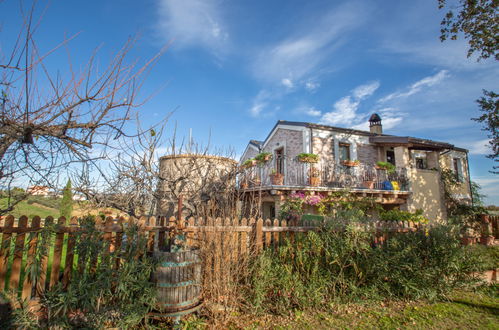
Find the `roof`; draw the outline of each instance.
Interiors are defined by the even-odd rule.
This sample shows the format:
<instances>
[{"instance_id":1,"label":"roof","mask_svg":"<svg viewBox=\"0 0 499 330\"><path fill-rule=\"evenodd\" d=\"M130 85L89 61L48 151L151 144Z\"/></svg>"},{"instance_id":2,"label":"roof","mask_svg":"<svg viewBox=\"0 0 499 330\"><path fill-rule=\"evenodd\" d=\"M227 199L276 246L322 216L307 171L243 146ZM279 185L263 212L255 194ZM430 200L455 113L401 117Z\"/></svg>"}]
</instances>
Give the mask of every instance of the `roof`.
<instances>
[{"instance_id":1,"label":"roof","mask_svg":"<svg viewBox=\"0 0 499 330\"><path fill-rule=\"evenodd\" d=\"M407 136L404 137L385 134L379 134L361 130L325 125L306 122L301 122L278 120L277 122L271 130L264 141L250 140L250 143L258 147L262 147L279 125L296 126L341 132L344 133L368 136L371 143L390 145L409 145L409 147L434 150L451 149L464 152L468 152L467 149L456 147L449 143L430 140Z\"/></svg>"},{"instance_id":2,"label":"roof","mask_svg":"<svg viewBox=\"0 0 499 330\"><path fill-rule=\"evenodd\" d=\"M432 140L416 138L407 136L403 137L397 136L376 136L368 138L371 143L392 146L396 146L403 145L413 148L433 150L450 149L454 149L454 145L448 143L435 141Z\"/></svg>"},{"instance_id":3,"label":"roof","mask_svg":"<svg viewBox=\"0 0 499 330\"><path fill-rule=\"evenodd\" d=\"M249 143L257 147L258 148L259 148L263 145L263 141L254 140L250 140L250 142Z\"/></svg>"},{"instance_id":4,"label":"roof","mask_svg":"<svg viewBox=\"0 0 499 330\"><path fill-rule=\"evenodd\" d=\"M372 114L369 120L369 122L381 122L381 118L377 113L373 113L375 114Z\"/></svg>"}]
</instances>

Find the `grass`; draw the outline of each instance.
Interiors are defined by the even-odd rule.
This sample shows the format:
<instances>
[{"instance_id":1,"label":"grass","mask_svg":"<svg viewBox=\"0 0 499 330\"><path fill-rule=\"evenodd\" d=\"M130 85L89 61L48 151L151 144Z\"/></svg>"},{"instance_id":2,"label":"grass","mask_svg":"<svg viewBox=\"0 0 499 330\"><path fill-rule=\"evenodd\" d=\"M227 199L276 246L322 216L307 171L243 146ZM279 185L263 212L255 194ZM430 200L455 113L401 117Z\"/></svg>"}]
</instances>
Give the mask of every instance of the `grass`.
<instances>
[{"instance_id":1,"label":"grass","mask_svg":"<svg viewBox=\"0 0 499 330\"><path fill-rule=\"evenodd\" d=\"M295 311L285 318L272 315L255 316L233 313L227 323L221 326L228 328L249 329L461 329L466 328L499 329L499 304L498 285L488 287L487 292L483 290L475 292L467 291L457 291L450 296L448 300L431 303L422 301L414 302L393 301L377 302L361 302L346 304L332 304L324 310ZM183 321L183 328L187 329L198 328L206 328L210 326L207 321L202 322L200 318L192 316Z\"/></svg>"},{"instance_id":2,"label":"grass","mask_svg":"<svg viewBox=\"0 0 499 330\"><path fill-rule=\"evenodd\" d=\"M16 205L13 211L8 213L17 218L23 215L25 215L31 218L37 215L43 218L50 216L55 217L53 218L59 217L60 213L58 209L51 208L35 202L28 202L28 200L25 200ZM0 198L0 208L6 207L7 203L7 198Z\"/></svg>"}]
</instances>

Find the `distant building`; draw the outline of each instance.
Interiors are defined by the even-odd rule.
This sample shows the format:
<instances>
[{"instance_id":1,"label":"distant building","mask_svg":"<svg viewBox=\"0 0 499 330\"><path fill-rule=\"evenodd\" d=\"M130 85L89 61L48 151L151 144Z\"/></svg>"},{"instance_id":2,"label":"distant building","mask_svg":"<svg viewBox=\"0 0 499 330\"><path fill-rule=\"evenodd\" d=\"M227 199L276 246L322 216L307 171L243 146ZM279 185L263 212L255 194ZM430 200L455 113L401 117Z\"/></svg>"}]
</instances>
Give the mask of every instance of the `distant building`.
<instances>
[{"instance_id":1,"label":"distant building","mask_svg":"<svg viewBox=\"0 0 499 330\"><path fill-rule=\"evenodd\" d=\"M48 196L50 192L49 191L49 187L45 186L32 186L27 188L26 193L31 195L40 196Z\"/></svg>"}]
</instances>

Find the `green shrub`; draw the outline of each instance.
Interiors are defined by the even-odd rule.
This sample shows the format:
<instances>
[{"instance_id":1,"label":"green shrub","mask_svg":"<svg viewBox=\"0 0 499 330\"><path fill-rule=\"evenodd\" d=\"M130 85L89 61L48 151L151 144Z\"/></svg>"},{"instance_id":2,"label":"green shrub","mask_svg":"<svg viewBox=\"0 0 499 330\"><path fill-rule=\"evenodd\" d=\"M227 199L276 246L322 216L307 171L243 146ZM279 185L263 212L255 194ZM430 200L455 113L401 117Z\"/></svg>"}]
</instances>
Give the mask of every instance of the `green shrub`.
<instances>
[{"instance_id":1,"label":"green shrub","mask_svg":"<svg viewBox=\"0 0 499 330\"><path fill-rule=\"evenodd\" d=\"M442 225L433 227L428 230L418 230L414 232L394 234L381 248L374 249L371 257L372 267L370 271L372 278L372 282L383 296L417 299L422 298L433 299L447 294L454 288L469 282L471 278L470 272L477 270L478 260L466 249L460 244L457 228L449 226Z\"/></svg>"},{"instance_id":2,"label":"green shrub","mask_svg":"<svg viewBox=\"0 0 499 330\"><path fill-rule=\"evenodd\" d=\"M288 241L276 251L268 250L256 258L252 266L248 297L255 311L286 314L293 310L323 305L333 300L346 300L356 298L391 298L412 299L425 298L432 299L444 296L456 287L471 282L471 276L467 274L477 269L477 259L466 249L460 246L455 227L443 226L433 227L427 231L421 230L414 232L396 234L383 245L375 247L371 243L372 234L356 222L345 225L324 227L318 232L311 232L298 238L292 243Z\"/></svg>"},{"instance_id":3,"label":"green shrub","mask_svg":"<svg viewBox=\"0 0 499 330\"><path fill-rule=\"evenodd\" d=\"M427 223L430 221L423 216L423 210L418 210L414 212L411 212L394 209L395 210L384 211L380 213L380 219L384 221L409 221L417 223Z\"/></svg>"},{"instance_id":4,"label":"green shrub","mask_svg":"<svg viewBox=\"0 0 499 330\"><path fill-rule=\"evenodd\" d=\"M38 320L33 316L29 310L22 308L16 311L13 324L18 327L27 326L26 322L32 322L36 319L36 327L47 328L104 328L113 327L126 328L139 324L154 305L156 292L154 286L150 281L150 277L156 266L156 262L144 254L146 250L146 238L139 234L137 225L127 227L124 240L121 248L107 254L102 252L108 251L109 243L95 227L95 223L92 217L87 217L81 224L84 228L83 232L78 232L76 236L75 254L77 258L69 286L65 289L60 283L42 295L40 301L42 309L47 311L46 317ZM26 276L31 276L31 272L36 272L36 267L32 267ZM47 255L48 248L40 253Z\"/></svg>"}]
</instances>

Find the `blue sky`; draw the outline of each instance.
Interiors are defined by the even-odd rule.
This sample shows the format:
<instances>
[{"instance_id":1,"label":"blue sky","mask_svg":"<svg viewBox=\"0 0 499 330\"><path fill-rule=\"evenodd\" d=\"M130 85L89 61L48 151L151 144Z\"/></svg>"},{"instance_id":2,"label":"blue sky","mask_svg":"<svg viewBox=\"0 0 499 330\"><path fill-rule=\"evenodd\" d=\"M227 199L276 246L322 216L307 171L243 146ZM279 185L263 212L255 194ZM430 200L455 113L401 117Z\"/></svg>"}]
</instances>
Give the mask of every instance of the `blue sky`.
<instances>
[{"instance_id":1,"label":"blue sky","mask_svg":"<svg viewBox=\"0 0 499 330\"><path fill-rule=\"evenodd\" d=\"M130 55L142 62L151 57L167 43L169 48L149 76L142 90L143 95L157 94L140 109L144 122L152 123L174 110L169 126L172 131L175 122L179 136L187 135L191 127L195 140L206 141L211 131L211 143L218 147L233 147L238 154L242 153L249 139L264 139L277 120L308 121L344 127L366 128L367 117L375 111L382 115L385 133L427 138L448 142L470 150L471 177L482 185L490 203L499 204L499 177L488 172L494 163L485 157L487 137L478 124L469 119L479 115L475 101L484 89L496 90L499 83L499 66L493 60L478 62L466 57L467 44L464 40L439 42L439 23L443 14L437 10L437 0L405 1L311 1L238 1L182 0L58 1L52 0L35 35L41 50L51 49L67 35L80 34L69 45L73 65L85 63L95 48L100 46L98 58L104 63L130 36L139 35L139 40ZM6 50L13 41L20 22L18 1L0 1L1 45ZM48 69L64 71L68 56L65 51L47 58Z\"/></svg>"}]
</instances>

